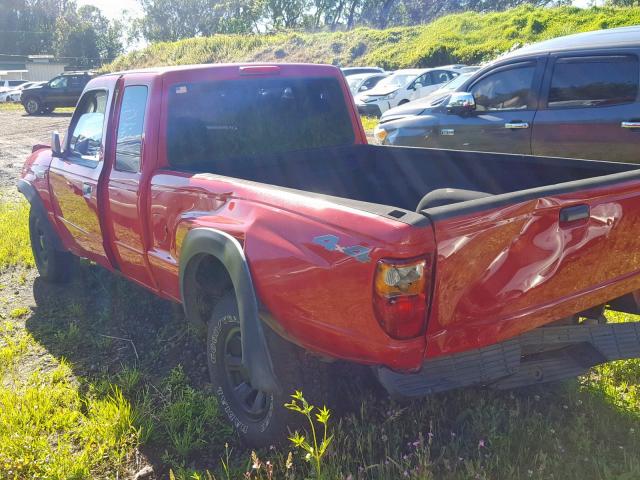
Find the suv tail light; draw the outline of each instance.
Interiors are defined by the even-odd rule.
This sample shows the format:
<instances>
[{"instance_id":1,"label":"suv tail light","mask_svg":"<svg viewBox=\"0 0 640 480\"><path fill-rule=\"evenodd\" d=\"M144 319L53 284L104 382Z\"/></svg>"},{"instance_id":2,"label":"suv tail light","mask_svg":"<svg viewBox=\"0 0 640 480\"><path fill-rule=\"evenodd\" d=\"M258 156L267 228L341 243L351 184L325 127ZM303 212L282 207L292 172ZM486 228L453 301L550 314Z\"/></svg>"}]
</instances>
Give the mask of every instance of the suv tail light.
<instances>
[{"instance_id":1,"label":"suv tail light","mask_svg":"<svg viewBox=\"0 0 640 480\"><path fill-rule=\"evenodd\" d=\"M429 258L411 260L380 260L377 265L374 283L374 308L379 323L390 336L397 339L407 339L416 337L423 333L426 321L429 286L431 275Z\"/></svg>"}]
</instances>

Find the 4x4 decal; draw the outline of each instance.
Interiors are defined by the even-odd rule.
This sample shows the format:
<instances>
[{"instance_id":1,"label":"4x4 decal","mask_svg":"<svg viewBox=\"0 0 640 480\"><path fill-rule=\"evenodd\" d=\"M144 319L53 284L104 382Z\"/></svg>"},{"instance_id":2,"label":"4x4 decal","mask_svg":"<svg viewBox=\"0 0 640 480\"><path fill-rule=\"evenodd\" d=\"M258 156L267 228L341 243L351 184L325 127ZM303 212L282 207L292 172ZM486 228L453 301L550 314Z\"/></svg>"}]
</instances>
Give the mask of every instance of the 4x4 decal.
<instances>
[{"instance_id":1,"label":"4x4 decal","mask_svg":"<svg viewBox=\"0 0 640 480\"><path fill-rule=\"evenodd\" d=\"M329 251L337 251L351 257L360 262L365 263L370 261L369 253L371 252L371 248L365 247L360 245L356 245L344 247L339 244L339 237L328 234L319 236L313 238L313 243L317 244Z\"/></svg>"}]
</instances>

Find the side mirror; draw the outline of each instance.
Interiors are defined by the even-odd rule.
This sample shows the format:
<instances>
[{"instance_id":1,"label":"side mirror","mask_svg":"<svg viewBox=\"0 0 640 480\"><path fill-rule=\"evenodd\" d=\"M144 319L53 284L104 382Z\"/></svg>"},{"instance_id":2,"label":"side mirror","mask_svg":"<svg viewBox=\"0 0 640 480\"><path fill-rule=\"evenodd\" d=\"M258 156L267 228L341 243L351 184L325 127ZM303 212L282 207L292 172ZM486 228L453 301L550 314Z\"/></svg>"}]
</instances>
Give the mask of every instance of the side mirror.
<instances>
[{"instance_id":1,"label":"side mirror","mask_svg":"<svg viewBox=\"0 0 640 480\"><path fill-rule=\"evenodd\" d=\"M448 113L462 115L467 114L473 112L476 108L475 98L474 98L473 94L466 92L455 92L451 94L446 106Z\"/></svg>"},{"instance_id":2,"label":"side mirror","mask_svg":"<svg viewBox=\"0 0 640 480\"><path fill-rule=\"evenodd\" d=\"M416 90L423 87L423 84L419 82L418 82L413 85L413 89Z\"/></svg>"},{"instance_id":3,"label":"side mirror","mask_svg":"<svg viewBox=\"0 0 640 480\"><path fill-rule=\"evenodd\" d=\"M359 89L358 91L360 92L365 91L369 90L367 89L369 88L365 85L362 85Z\"/></svg>"},{"instance_id":4,"label":"side mirror","mask_svg":"<svg viewBox=\"0 0 640 480\"><path fill-rule=\"evenodd\" d=\"M55 157L61 158L62 157L62 153L60 136L58 132L59 131L53 131L51 135L51 144L52 156Z\"/></svg>"}]
</instances>

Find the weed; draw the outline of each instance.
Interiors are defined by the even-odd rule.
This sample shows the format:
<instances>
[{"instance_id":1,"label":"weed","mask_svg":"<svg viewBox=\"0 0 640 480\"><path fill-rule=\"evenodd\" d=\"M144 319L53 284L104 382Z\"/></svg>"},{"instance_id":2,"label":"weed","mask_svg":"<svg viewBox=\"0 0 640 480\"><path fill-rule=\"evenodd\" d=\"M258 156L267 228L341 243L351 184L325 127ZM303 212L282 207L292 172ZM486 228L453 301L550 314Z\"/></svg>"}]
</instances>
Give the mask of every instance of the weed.
<instances>
[{"instance_id":1,"label":"weed","mask_svg":"<svg viewBox=\"0 0 640 480\"><path fill-rule=\"evenodd\" d=\"M309 404L300 391L296 391L292 396L292 401L283 405L288 409L299 413L305 416L309 423L311 431L311 438L312 444L302 435L296 431L289 439L295 447L299 448L307 452L306 459L312 463L316 474L316 478L322 478L321 469L322 459L326 453L333 439L333 435L327 436L330 412L325 405L321 408ZM313 410L317 410L315 416L316 421L323 426L324 431L321 442L316 430L315 422L312 417Z\"/></svg>"},{"instance_id":2,"label":"weed","mask_svg":"<svg viewBox=\"0 0 640 480\"><path fill-rule=\"evenodd\" d=\"M19 307L12 309L9 314L10 317L14 319L20 318L26 316L31 312L30 308L26 307Z\"/></svg>"}]
</instances>

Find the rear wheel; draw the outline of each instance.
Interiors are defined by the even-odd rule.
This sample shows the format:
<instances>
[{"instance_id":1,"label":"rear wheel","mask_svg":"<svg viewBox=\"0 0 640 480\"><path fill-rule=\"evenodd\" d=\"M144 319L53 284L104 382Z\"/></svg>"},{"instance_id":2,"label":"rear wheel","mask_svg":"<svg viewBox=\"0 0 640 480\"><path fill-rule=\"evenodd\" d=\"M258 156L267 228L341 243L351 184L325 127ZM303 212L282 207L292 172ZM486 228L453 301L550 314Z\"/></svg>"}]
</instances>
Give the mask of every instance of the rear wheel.
<instances>
[{"instance_id":1,"label":"rear wheel","mask_svg":"<svg viewBox=\"0 0 640 480\"><path fill-rule=\"evenodd\" d=\"M208 364L212 383L223 410L242 439L249 446L258 448L277 444L286 440L288 433L304 426L301 415L285 409L283 405L290 400L290 395L296 390L301 390L308 401L316 405L322 405L329 400L329 388L328 366L307 354L301 349L279 337L265 325L265 333L277 381L281 388L280 392L272 393L262 392L251 385L249 374L242 365L241 331L235 295L231 292L224 296L216 306L208 326Z\"/></svg>"},{"instance_id":2,"label":"rear wheel","mask_svg":"<svg viewBox=\"0 0 640 480\"><path fill-rule=\"evenodd\" d=\"M28 115L35 115L40 113L42 106L41 102L38 98L34 97L29 97L24 103L24 108Z\"/></svg>"},{"instance_id":3,"label":"rear wheel","mask_svg":"<svg viewBox=\"0 0 640 480\"><path fill-rule=\"evenodd\" d=\"M55 249L54 243L53 232L44 213L32 206L29 217L30 237L32 250L36 266L41 277L48 282L57 283L64 283L71 279L75 265L76 259L72 254Z\"/></svg>"}]
</instances>

